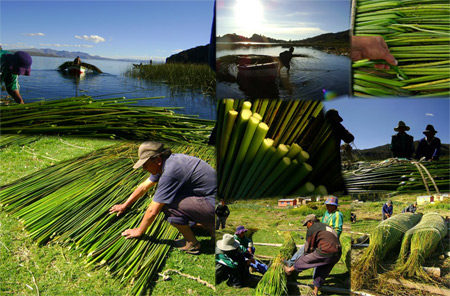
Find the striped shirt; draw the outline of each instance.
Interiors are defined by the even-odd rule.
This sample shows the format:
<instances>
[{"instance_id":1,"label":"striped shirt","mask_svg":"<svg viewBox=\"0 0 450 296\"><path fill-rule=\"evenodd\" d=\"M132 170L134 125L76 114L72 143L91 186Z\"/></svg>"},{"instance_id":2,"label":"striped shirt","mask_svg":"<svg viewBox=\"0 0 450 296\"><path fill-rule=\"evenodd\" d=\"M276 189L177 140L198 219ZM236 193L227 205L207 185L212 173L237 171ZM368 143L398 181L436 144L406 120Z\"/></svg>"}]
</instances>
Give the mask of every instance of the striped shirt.
<instances>
[{"instance_id":1,"label":"striped shirt","mask_svg":"<svg viewBox=\"0 0 450 296\"><path fill-rule=\"evenodd\" d=\"M337 232L338 238L339 238L342 231L343 223L343 215L340 211L336 210L336 211L330 214L328 211L325 212L321 220L321 222L330 226Z\"/></svg>"}]
</instances>

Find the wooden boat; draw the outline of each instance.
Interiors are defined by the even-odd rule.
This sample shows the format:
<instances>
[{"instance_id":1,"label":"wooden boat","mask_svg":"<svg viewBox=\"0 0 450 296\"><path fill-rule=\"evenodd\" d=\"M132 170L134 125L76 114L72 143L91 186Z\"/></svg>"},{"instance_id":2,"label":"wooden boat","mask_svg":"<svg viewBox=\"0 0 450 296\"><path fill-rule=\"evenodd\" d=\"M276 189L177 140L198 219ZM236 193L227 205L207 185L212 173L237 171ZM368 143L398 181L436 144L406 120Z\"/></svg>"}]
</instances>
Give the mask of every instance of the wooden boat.
<instances>
[{"instance_id":1,"label":"wooden boat","mask_svg":"<svg viewBox=\"0 0 450 296\"><path fill-rule=\"evenodd\" d=\"M267 62L269 63L253 64L238 64L238 79L245 79L260 80L266 82L274 82L278 75L278 62Z\"/></svg>"},{"instance_id":2,"label":"wooden boat","mask_svg":"<svg viewBox=\"0 0 450 296\"><path fill-rule=\"evenodd\" d=\"M74 75L79 75L85 73L88 69L85 67L81 65L72 65L67 68L68 73Z\"/></svg>"}]
</instances>

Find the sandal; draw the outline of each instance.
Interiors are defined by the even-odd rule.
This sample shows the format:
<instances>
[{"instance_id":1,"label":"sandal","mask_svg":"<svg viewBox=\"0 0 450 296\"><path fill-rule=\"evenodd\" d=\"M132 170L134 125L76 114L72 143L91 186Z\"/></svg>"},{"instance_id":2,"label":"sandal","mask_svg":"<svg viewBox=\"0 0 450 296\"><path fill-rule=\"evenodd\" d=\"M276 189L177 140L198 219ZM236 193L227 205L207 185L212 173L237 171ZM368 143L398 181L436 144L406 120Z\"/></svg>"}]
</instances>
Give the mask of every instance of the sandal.
<instances>
[{"instance_id":1,"label":"sandal","mask_svg":"<svg viewBox=\"0 0 450 296\"><path fill-rule=\"evenodd\" d=\"M193 246L191 247L186 249L180 248L179 249L180 251L190 254L196 255L200 253L200 248L201 246L199 242L198 242Z\"/></svg>"}]
</instances>

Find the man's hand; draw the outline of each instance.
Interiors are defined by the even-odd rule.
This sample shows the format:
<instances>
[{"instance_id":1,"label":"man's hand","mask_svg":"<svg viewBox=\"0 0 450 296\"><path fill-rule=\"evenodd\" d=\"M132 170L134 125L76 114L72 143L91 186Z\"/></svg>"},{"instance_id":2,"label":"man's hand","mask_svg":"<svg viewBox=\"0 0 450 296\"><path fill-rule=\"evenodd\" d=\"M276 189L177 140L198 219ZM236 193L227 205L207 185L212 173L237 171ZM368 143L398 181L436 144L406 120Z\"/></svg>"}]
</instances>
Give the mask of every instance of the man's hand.
<instances>
[{"instance_id":1,"label":"man's hand","mask_svg":"<svg viewBox=\"0 0 450 296\"><path fill-rule=\"evenodd\" d=\"M365 59L374 60L379 60L381 59L392 65L396 66L398 63L394 56L391 54L384 39L380 36L352 36L351 43L352 50L351 53L351 59L354 61ZM374 68L390 70L389 65L381 64L377 64Z\"/></svg>"},{"instance_id":2,"label":"man's hand","mask_svg":"<svg viewBox=\"0 0 450 296\"><path fill-rule=\"evenodd\" d=\"M129 239L136 238L140 237L143 233L139 228L135 228L133 229L129 229L123 232L121 235L125 237L125 239Z\"/></svg>"},{"instance_id":3,"label":"man's hand","mask_svg":"<svg viewBox=\"0 0 450 296\"><path fill-rule=\"evenodd\" d=\"M109 212L110 214L117 213L117 217L118 216L125 212L125 211L127 207L123 204L117 204L110 208Z\"/></svg>"}]
</instances>

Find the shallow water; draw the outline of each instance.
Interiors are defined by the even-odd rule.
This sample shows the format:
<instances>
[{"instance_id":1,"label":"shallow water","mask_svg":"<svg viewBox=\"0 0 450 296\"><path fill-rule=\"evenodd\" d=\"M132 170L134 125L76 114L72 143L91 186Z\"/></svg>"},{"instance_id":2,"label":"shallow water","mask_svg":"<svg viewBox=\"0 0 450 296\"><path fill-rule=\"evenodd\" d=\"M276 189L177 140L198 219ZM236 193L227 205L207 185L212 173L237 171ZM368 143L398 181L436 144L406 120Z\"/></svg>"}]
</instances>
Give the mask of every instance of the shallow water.
<instances>
[{"instance_id":1,"label":"shallow water","mask_svg":"<svg viewBox=\"0 0 450 296\"><path fill-rule=\"evenodd\" d=\"M351 60L347 57L330 54L308 47L294 47L294 54L306 55L310 57L294 57L291 61L291 68L288 76L286 68L282 69L278 78L273 86L260 85L253 89L249 90L241 86L234 82L217 82L217 87L216 92L218 98L252 98L256 97L263 98L302 99L324 99L324 91L329 93L333 92L338 96L349 94ZM252 54L265 55L276 57L282 52L289 49L279 46L271 47L241 47L237 49L217 50L216 57L219 58L223 56L243 54L248 55Z\"/></svg>"},{"instance_id":2,"label":"shallow water","mask_svg":"<svg viewBox=\"0 0 450 296\"><path fill-rule=\"evenodd\" d=\"M97 98L115 98L119 97L134 98L154 97L165 96L161 99L143 101L139 101L138 105L145 105L171 107L184 107L184 110L177 110L178 113L197 115L201 118L206 119L215 119L216 115L215 103L215 99L208 95L193 91L172 91L169 86L159 83L154 83L124 76L123 73L133 65L129 62L105 60L81 60L84 62L95 65L105 73L99 74L88 73L81 77L77 78L56 70L58 66L71 59L63 58L41 57L34 56L33 60L31 76L19 76L20 90L21 94L25 102L31 102L43 99L57 99L82 95L88 95ZM2 91L2 97L6 95L6 91Z\"/></svg>"}]
</instances>

